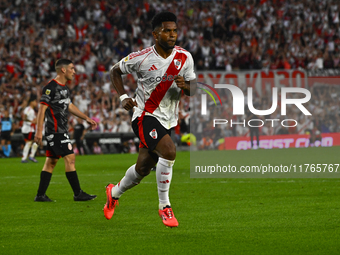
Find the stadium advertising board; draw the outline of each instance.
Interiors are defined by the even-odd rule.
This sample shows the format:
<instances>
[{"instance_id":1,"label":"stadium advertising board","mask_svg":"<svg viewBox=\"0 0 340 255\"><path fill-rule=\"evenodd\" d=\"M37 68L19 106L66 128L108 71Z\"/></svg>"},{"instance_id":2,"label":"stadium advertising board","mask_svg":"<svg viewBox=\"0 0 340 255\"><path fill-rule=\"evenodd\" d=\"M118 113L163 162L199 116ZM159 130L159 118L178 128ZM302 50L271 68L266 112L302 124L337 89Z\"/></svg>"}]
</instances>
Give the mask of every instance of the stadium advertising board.
<instances>
[{"instance_id":1,"label":"stadium advertising board","mask_svg":"<svg viewBox=\"0 0 340 255\"><path fill-rule=\"evenodd\" d=\"M296 134L290 135L280 135L264 136L260 136L260 142L258 147L262 149L271 149L294 148L306 148L311 146L314 147L325 147L340 146L340 133L329 133L327 134L323 134L321 140L317 140L312 143L310 139L310 135L300 135ZM249 137L228 137L224 139L224 150L246 150L251 148ZM256 139L254 142L256 143Z\"/></svg>"}]
</instances>

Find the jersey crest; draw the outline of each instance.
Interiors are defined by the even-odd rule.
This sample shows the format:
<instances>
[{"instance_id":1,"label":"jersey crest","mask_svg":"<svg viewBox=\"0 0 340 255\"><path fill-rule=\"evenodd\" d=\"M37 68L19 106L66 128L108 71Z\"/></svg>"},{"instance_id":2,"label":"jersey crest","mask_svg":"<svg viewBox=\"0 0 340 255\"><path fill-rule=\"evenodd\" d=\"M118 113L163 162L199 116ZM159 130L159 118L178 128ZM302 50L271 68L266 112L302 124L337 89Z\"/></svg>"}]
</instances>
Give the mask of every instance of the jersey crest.
<instances>
[{"instance_id":1,"label":"jersey crest","mask_svg":"<svg viewBox=\"0 0 340 255\"><path fill-rule=\"evenodd\" d=\"M174 64L176 69L179 70L180 70L182 64L182 60L180 59L174 59Z\"/></svg>"},{"instance_id":2,"label":"jersey crest","mask_svg":"<svg viewBox=\"0 0 340 255\"><path fill-rule=\"evenodd\" d=\"M149 133L150 135L153 139L157 139L158 135L156 129L155 128Z\"/></svg>"}]
</instances>

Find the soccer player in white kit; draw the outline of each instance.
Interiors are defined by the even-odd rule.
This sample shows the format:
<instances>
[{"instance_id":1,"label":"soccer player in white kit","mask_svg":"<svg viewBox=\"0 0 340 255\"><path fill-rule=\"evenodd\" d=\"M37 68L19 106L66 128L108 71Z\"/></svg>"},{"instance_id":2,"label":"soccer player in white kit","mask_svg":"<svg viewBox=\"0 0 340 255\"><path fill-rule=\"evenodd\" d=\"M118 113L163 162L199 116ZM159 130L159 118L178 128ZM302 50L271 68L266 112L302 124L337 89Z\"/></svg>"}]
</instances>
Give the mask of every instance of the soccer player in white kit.
<instances>
[{"instance_id":1,"label":"soccer player in white kit","mask_svg":"<svg viewBox=\"0 0 340 255\"><path fill-rule=\"evenodd\" d=\"M35 159L35 154L37 150L38 146L34 141L36 121L36 113L34 109L37 105L37 100L36 96L32 95L29 100L28 102L28 106L24 109L23 114L23 119L22 134L24 135L25 145L23 151L23 155L21 161L23 163L28 163L27 157L28 157L28 159L35 163L39 162ZM29 156L29 158L28 156L30 150L31 148L31 152Z\"/></svg>"},{"instance_id":2,"label":"soccer player in white kit","mask_svg":"<svg viewBox=\"0 0 340 255\"><path fill-rule=\"evenodd\" d=\"M104 214L107 219L111 219L120 196L127 190L139 184L142 179L150 173L151 168L157 164L156 173L159 201L159 215L166 226L177 227L178 223L172 210L169 198L169 190L172 177L172 171L176 155L176 147L170 136L170 128L177 126L178 112L178 104L183 90L186 95L193 95L196 90L196 78L192 56L189 52L175 45L177 37L177 18L172 12L163 12L156 15L152 21L153 34L155 45L138 52L132 53L111 68L110 73L112 84L120 96L123 108L127 110L134 108L134 113L132 119L132 128L140 140L138 161L128 169L125 175L117 185L110 184L106 185L107 202L104 207ZM136 72L138 77L136 100L128 97L124 89L121 75Z\"/></svg>"}]
</instances>

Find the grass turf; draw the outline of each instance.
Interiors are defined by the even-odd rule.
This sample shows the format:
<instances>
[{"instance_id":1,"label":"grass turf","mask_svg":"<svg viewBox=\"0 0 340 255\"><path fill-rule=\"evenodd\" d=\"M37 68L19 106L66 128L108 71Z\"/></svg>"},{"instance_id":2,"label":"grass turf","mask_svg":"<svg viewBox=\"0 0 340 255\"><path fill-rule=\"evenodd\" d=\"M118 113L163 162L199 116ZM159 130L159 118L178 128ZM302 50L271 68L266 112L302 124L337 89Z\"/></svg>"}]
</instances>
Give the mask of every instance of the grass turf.
<instances>
[{"instance_id":1,"label":"grass turf","mask_svg":"<svg viewBox=\"0 0 340 255\"><path fill-rule=\"evenodd\" d=\"M174 211L179 223L179 228L165 228L158 215L158 198L154 172L144 179L140 185L130 190L120 198L120 204L111 220L105 220L102 209L106 199L104 186L109 182L118 183L128 167L135 162L137 155L120 154L93 156L77 156L76 164L81 186L87 193L99 195L96 200L87 202L74 202L72 192L65 176L63 162L59 162L54 172L47 194L55 203L33 203L44 158L38 158L39 163L21 164L19 158L0 159L0 254L161 254L165 253L178 254L340 254L340 220L339 179L218 179L190 178L189 163L189 152L178 152L176 160L170 194ZM340 154L340 147L327 148L270 150L270 161L275 157L283 164L289 164L298 157L302 162L317 161L315 157L319 157L321 163L327 163L322 158ZM269 151L265 150L252 151L252 164L262 164ZM245 151L229 151L225 153L235 162L244 160Z\"/></svg>"}]
</instances>

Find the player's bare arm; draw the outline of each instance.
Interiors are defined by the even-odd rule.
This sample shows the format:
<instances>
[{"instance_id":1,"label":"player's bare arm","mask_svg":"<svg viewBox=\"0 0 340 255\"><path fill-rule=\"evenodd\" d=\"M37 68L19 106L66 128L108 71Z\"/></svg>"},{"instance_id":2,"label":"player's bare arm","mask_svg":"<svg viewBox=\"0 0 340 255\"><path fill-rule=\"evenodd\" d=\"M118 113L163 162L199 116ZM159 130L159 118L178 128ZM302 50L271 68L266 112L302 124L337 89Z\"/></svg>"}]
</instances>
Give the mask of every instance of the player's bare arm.
<instances>
[{"instance_id":1,"label":"player's bare arm","mask_svg":"<svg viewBox=\"0 0 340 255\"><path fill-rule=\"evenodd\" d=\"M184 91L185 95L190 96L194 95L196 91L197 85L197 84L196 80L186 81L185 82L184 77L180 76L175 76L174 79L178 87Z\"/></svg>"},{"instance_id":2,"label":"player's bare arm","mask_svg":"<svg viewBox=\"0 0 340 255\"><path fill-rule=\"evenodd\" d=\"M42 134L44 121L45 117L45 113L48 107L48 106L44 104L40 104L37 116L37 128L36 133L34 138L34 142L35 142L39 145L41 144L42 140Z\"/></svg>"},{"instance_id":3,"label":"player's bare arm","mask_svg":"<svg viewBox=\"0 0 340 255\"><path fill-rule=\"evenodd\" d=\"M84 120L89 124L91 125L91 129L93 130L97 128L97 123L86 115L79 110L74 104L70 103L68 109L70 113Z\"/></svg>"},{"instance_id":4,"label":"player's bare arm","mask_svg":"<svg viewBox=\"0 0 340 255\"><path fill-rule=\"evenodd\" d=\"M123 74L119 66L119 63L116 63L110 70L110 76L111 82L113 85L113 86L119 95L121 99L123 108L128 111L134 107L135 105L137 108L137 104L132 98L128 97L125 91L123 84L122 76Z\"/></svg>"}]
</instances>

